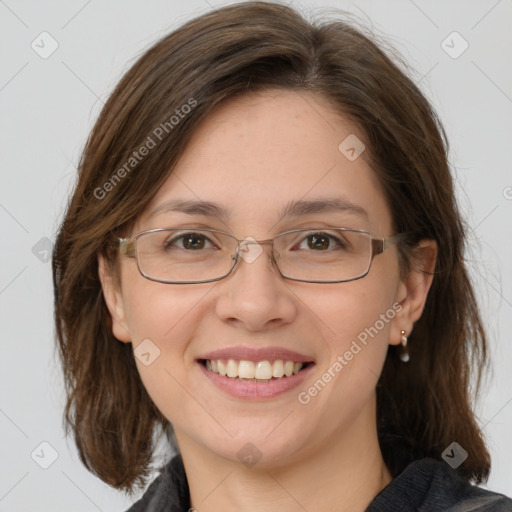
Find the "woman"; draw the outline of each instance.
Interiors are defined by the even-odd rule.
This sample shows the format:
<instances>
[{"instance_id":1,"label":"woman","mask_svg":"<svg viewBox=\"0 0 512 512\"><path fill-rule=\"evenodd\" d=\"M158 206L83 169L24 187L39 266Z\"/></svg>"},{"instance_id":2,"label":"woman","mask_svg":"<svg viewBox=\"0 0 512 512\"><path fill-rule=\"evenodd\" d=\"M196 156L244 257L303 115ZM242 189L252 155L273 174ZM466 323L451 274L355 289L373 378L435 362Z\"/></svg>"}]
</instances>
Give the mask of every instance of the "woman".
<instances>
[{"instance_id":1,"label":"woman","mask_svg":"<svg viewBox=\"0 0 512 512\"><path fill-rule=\"evenodd\" d=\"M510 498L473 486L488 479L490 458L472 409L470 383L475 369L478 384L487 356L485 335L463 258L464 229L456 204L448 163L445 133L431 106L404 72L366 35L343 21L311 24L289 7L263 2L249 2L218 9L187 23L149 49L125 75L106 104L92 132L80 162L79 179L58 236L53 259L57 334L68 390L66 413L84 465L113 487L131 491L147 482L159 432L165 432L177 453L131 511L298 510L376 511L393 510L512 510Z\"/></svg>"}]
</instances>

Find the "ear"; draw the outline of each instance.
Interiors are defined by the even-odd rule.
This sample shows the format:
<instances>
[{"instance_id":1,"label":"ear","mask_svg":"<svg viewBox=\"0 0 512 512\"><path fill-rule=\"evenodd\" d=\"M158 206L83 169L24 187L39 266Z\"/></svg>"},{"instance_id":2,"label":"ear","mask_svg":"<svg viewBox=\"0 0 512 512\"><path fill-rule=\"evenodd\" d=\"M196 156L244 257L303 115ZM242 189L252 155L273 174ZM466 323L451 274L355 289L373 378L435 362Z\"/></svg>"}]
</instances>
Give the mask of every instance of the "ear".
<instances>
[{"instance_id":1,"label":"ear","mask_svg":"<svg viewBox=\"0 0 512 512\"><path fill-rule=\"evenodd\" d=\"M401 307L393 319L390 332L389 344L398 345L401 341L401 330L405 331L407 337L410 335L413 329L415 323L422 315L428 294L430 288L433 280L438 248L435 240L425 239L420 241L414 249L415 261L406 278L399 283L397 294L397 301Z\"/></svg>"},{"instance_id":2,"label":"ear","mask_svg":"<svg viewBox=\"0 0 512 512\"><path fill-rule=\"evenodd\" d=\"M123 342L131 342L131 336L126 321L124 305L120 288L120 284L116 283L111 269L103 255L98 255L98 271L103 293L112 321L112 331L114 336L119 340Z\"/></svg>"}]
</instances>

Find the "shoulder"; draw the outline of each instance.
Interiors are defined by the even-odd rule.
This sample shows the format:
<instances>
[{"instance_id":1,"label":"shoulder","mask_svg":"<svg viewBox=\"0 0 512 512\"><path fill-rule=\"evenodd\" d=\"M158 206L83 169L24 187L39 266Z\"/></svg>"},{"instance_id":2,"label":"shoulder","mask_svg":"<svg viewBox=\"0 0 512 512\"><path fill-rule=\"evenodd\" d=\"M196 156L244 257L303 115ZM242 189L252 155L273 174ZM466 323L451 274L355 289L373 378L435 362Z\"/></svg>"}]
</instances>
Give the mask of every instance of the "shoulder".
<instances>
[{"instance_id":1,"label":"shoulder","mask_svg":"<svg viewBox=\"0 0 512 512\"><path fill-rule=\"evenodd\" d=\"M389 484L378 494L368 507L366 512L442 512L512 512L512 500L506 496L475 486L468 482L460 472L452 468L444 462L431 458L424 458L411 463Z\"/></svg>"},{"instance_id":2,"label":"shoulder","mask_svg":"<svg viewBox=\"0 0 512 512\"><path fill-rule=\"evenodd\" d=\"M187 512L190 507L189 490L181 455L178 454L173 457L167 465L163 468L158 476L150 485L145 492L141 499L131 506L126 512Z\"/></svg>"}]
</instances>

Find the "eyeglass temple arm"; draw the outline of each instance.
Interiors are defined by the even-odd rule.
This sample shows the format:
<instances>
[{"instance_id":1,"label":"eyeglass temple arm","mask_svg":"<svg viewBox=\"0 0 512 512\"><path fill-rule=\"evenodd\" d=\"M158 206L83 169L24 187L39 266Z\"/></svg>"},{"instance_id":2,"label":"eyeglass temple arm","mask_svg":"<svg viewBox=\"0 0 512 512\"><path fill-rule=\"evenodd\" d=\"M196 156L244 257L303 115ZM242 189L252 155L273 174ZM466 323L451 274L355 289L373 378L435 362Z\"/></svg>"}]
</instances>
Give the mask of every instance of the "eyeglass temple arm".
<instances>
[{"instance_id":1,"label":"eyeglass temple arm","mask_svg":"<svg viewBox=\"0 0 512 512\"><path fill-rule=\"evenodd\" d=\"M116 237L116 238L119 243L121 253L129 257L135 257L135 246L133 240L132 240L128 238L122 238Z\"/></svg>"},{"instance_id":2,"label":"eyeglass temple arm","mask_svg":"<svg viewBox=\"0 0 512 512\"><path fill-rule=\"evenodd\" d=\"M372 239L372 254L377 255L382 253L390 247L394 245L405 237L401 234L397 234L397 235L389 237L382 239Z\"/></svg>"}]
</instances>

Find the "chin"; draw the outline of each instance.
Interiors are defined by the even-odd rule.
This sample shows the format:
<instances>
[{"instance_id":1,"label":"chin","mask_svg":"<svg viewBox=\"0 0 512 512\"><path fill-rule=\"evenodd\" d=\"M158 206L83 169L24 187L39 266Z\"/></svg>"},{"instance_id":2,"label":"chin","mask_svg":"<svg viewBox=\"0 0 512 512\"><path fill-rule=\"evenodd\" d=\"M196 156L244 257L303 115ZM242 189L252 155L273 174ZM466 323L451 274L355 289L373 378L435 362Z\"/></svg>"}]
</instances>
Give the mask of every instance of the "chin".
<instances>
[{"instance_id":1,"label":"chin","mask_svg":"<svg viewBox=\"0 0 512 512\"><path fill-rule=\"evenodd\" d=\"M242 429L240 434L230 437L226 434L223 439L209 440L204 443L209 449L219 456L236 463L240 463L248 467L269 468L289 464L300 457L300 451L306 441L304 430L295 436L289 429L280 428L284 425L278 426L281 418L269 428L266 421L264 428L261 424L255 427L247 429Z\"/></svg>"}]
</instances>

